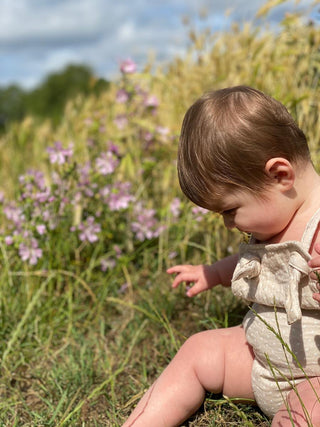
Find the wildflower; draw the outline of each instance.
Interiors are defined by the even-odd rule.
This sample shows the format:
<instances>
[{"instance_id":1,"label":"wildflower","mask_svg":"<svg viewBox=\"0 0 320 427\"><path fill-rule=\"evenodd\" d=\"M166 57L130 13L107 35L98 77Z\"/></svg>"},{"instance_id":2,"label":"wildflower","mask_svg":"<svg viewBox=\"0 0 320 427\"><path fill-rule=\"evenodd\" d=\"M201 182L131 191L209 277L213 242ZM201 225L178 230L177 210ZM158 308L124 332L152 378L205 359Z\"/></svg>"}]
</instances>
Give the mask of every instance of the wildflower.
<instances>
[{"instance_id":1,"label":"wildflower","mask_svg":"<svg viewBox=\"0 0 320 427\"><path fill-rule=\"evenodd\" d=\"M19 254L22 260L25 261L29 261L30 266L31 265L35 265L42 256L42 251L43 250L38 247L38 243L36 239L32 238L29 243L29 244L25 243L21 243L19 247Z\"/></svg>"},{"instance_id":2,"label":"wildflower","mask_svg":"<svg viewBox=\"0 0 320 427\"><path fill-rule=\"evenodd\" d=\"M201 221L205 215L209 212L207 209L198 206L194 206L191 211L195 216L194 220L195 219L197 221Z\"/></svg>"},{"instance_id":3,"label":"wildflower","mask_svg":"<svg viewBox=\"0 0 320 427\"><path fill-rule=\"evenodd\" d=\"M96 166L99 173L103 175L107 175L113 173L116 168L117 167L119 162L118 160L111 151L101 153L100 158L99 156L96 160Z\"/></svg>"},{"instance_id":4,"label":"wildflower","mask_svg":"<svg viewBox=\"0 0 320 427\"><path fill-rule=\"evenodd\" d=\"M48 146L47 151L49 154L50 163L52 164L56 163L61 165L65 163L69 157L72 157L73 153L73 146L71 143L68 148L69 149L64 149L61 142L59 141L54 142L54 147L49 147Z\"/></svg>"},{"instance_id":5,"label":"wildflower","mask_svg":"<svg viewBox=\"0 0 320 427\"><path fill-rule=\"evenodd\" d=\"M180 205L181 203L179 198L174 198L171 203L169 208L171 213L174 218L177 218L179 216L180 212Z\"/></svg>"},{"instance_id":6,"label":"wildflower","mask_svg":"<svg viewBox=\"0 0 320 427\"><path fill-rule=\"evenodd\" d=\"M117 245L114 245L113 248L116 254L116 257L119 258L121 256L122 252L121 248Z\"/></svg>"},{"instance_id":7,"label":"wildflower","mask_svg":"<svg viewBox=\"0 0 320 427\"><path fill-rule=\"evenodd\" d=\"M123 60L120 65L120 71L124 74L131 74L136 72L137 67L135 63L130 59L125 59L127 60Z\"/></svg>"},{"instance_id":8,"label":"wildflower","mask_svg":"<svg viewBox=\"0 0 320 427\"><path fill-rule=\"evenodd\" d=\"M173 259L173 258L177 257L178 253L175 251L173 251L169 253L168 257L169 259Z\"/></svg>"},{"instance_id":9,"label":"wildflower","mask_svg":"<svg viewBox=\"0 0 320 427\"><path fill-rule=\"evenodd\" d=\"M110 186L105 186L100 190L100 194L103 200L109 207L110 211L117 211L128 208L130 203L134 201L135 197L131 194L130 195L131 183L129 182L115 182L112 187Z\"/></svg>"},{"instance_id":10,"label":"wildflower","mask_svg":"<svg viewBox=\"0 0 320 427\"><path fill-rule=\"evenodd\" d=\"M116 145L111 141L109 141L109 151L113 153L117 156L119 156L119 147Z\"/></svg>"},{"instance_id":11,"label":"wildflower","mask_svg":"<svg viewBox=\"0 0 320 427\"><path fill-rule=\"evenodd\" d=\"M124 89L119 89L116 94L116 102L122 104L126 103L129 99L129 93Z\"/></svg>"},{"instance_id":12,"label":"wildflower","mask_svg":"<svg viewBox=\"0 0 320 427\"><path fill-rule=\"evenodd\" d=\"M100 224L96 223L95 224L95 220L93 216L91 216L87 218L87 220L83 223L81 223L78 227L78 228L81 232L79 236L80 240L83 241L87 241L91 243L97 242L98 238L97 233L101 232L101 228Z\"/></svg>"},{"instance_id":13,"label":"wildflower","mask_svg":"<svg viewBox=\"0 0 320 427\"><path fill-rule=\"evenodd\" d=\"M123 286L122 284L118 291L118 293L122 294L123 293L127 290L129 286L128 287L128 283L124 283Z\"/></svg>"},{"instance_id":14,"label":"wildflower","mask_svg":"<svg viewBox=\"0 0 320 427\"><path fill-rule=\"evenodd\" d=\"M116 261L112 258L107 258L109 259L102 259L100 263L101 267L101 271L105 272L109 269L113 269L116 265Z\"/></svg>"},{"instance_id":15,"label":"wildflower","mask_svg":"<svg viewBox=\"0 0 320 427\"><path fill-rule=\"evenodd\" d=\"M158 99L157 97L153 95L148 95L144 101L144 106L148 108L149 107L154 108L158 107L159 103Z\"/></svg>"},{"instance_id":16,"label":"wildflower","mask_svg":"<svg viewBox=\"0 0 320 427\"><path fill-rule=\"evenodd\" d=\"M24 221L25 217L23 214L23 212L22 208L18 207L17 207L12 203L10 203L3 208L3 211L6 216L8 220L12 221L16 226L21 226L22 222Z\"/></svg>"},{"instance_id":17,"label":"wildflower","mask_svg":"<svg viewBox=\"0 0 320 427\"><path fill-rule=\"evenodd\" d=\"M124 114L120 114L115 117L114 122L118 128L120 130L124 129L127 125L128 124L128 120L126 116Z\"/></svg>"},{"instance_id":18,"label":"wildflower","mask_svg":"<svg viewBox=\"0 0 320 427\"><path fill-rule=\"evenodd\" d=\"M143 133L143 137L145 141L145 142L149 143L152 142L154 136L151 132L147 131Z\"/></svg>"},{"instance_id":19,"label":"wildflower","mask_svg":"<svg viewBox=\"0 0 320 427\"><path fill-rule=\"evenodd\" d=\"M134 233L136 237L139 241L143 241L147 239L151 239L159 236L166 227L159 224L155 216L155 209L143 209L141 202L135 206L134 212L136 215L136 221L131 222L131 228Z\"/></svg>"},{"instance_id":20,"label":"wildflower","mask_svg":"<svg viewBox=\"0 0 320 427\"><path fill-rule=\"evenodd\" d=\"M167 136L168 135L170 131L169 132L169 128L161 126L157 126L156 129L156 130L159 134L163 136Z\"/></svg>"},{"instance_id":21,"label":"wildflower","mask_svg":"<svg viewBox=\"0 0 320 427\"><path fill-rule=\"evenodd\" d=\"M14 241L12 236L6 236L4 240L6 244L7 246L8 244L8 246L13 244L13 240Z\"/></svg>"},{"instance_id":22,"label":"wildflower","mask_svg":"<svg viewBox=\"0 0 320 427\"><path fill-rule=\"evenodd\" d=\"M42 235L46 233L46 226L44 224L40 224L36 226L36 229L40 236L41 235Z\"/></svg>"}]
</instances>

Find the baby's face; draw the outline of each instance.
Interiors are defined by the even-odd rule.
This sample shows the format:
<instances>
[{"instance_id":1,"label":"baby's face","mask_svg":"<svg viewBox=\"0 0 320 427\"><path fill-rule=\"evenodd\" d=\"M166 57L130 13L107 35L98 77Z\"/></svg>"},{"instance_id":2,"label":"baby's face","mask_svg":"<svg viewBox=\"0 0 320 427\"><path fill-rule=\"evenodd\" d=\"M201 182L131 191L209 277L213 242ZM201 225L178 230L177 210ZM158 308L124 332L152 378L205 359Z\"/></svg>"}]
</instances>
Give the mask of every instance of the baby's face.
<instances>
[{"instance_id":1,"label":"baby's face","mask_svg":"<svg viewBox=\"0 0 320 427\"><path fill-rule=\"evenodd\" d=\"M258 195L257 196L244 190L236 190L224 196L221 202L222 209L219 212L223 217L226 228L236 228L241 231L252 234L258 241L266 242L284 230L290 222L295 212L288 202L288 198L274 186Z\"/></svg>"}]
</instances>

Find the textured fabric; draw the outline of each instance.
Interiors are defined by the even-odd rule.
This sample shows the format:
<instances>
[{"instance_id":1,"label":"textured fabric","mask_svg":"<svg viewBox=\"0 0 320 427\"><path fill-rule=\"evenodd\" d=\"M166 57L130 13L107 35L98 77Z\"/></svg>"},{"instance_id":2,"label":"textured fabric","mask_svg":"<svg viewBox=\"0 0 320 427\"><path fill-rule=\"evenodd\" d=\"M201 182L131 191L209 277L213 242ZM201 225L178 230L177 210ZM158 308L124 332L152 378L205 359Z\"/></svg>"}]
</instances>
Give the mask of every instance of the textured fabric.
<instances>
[{"instance_id":1,"label":"textured fabric","mask_svg":"<svg viewBox=\"0 0 320 427\"><path fill-rule=\"evenodd\" d=\"M255 357L252 372L252 384L257 404L268 416L274 416L292 387L305 379L305 374L309 377L320 376L320 308L319 303L312 298L312 294L317 291L316 281L309 279L310 268L307 263L310 258L309 249L320 219L320 210L318 210L308 224L303 235L301 242L292 241L275 244L255 244L253 240L240 246L240 256L232 280L232 290L234 294L246 300L254 303L251 310L247 314L243 322L248 342L252 346Z\"/></svg>"}]
</instances>

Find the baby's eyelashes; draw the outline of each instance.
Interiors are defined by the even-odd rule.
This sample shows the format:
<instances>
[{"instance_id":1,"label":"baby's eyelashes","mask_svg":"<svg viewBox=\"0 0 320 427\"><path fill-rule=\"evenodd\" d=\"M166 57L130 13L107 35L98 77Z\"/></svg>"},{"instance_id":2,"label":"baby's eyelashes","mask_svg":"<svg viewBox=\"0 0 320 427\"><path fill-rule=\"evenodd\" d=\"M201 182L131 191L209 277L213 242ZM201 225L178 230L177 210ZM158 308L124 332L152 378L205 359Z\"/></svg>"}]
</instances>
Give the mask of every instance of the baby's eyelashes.
<instances>
[{"instance_id":1,"label":"baby's eyelashes","mask_svg":"<svg viewBox=\"0 0 320 427\"><path fill-rule=\"evenodd\" d=\"M237 208L231 208L233 209L228 209L221 212L222 215L234 215L236 212Z\"/></svg>"}]
</instances>

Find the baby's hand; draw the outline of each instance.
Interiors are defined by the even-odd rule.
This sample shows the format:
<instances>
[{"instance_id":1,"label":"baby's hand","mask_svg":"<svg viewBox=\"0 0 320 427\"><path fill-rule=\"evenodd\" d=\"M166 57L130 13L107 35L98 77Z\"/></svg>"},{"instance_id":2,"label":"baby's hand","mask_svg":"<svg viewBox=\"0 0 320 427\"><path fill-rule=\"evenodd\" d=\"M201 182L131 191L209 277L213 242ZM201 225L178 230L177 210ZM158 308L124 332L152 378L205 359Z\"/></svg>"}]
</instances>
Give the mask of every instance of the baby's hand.
<instances>
[{"instance_id":1,"label":"baby's hand","mask_svg":"<svg viewBox=\"0 0 320 427\"><path fill-rule=\"evenodd\" d=\"M195 266L191 265L177 265L170 268L166 271L170 274L176 273L177 275L174 280L171 287L175 288L178 287L180 283L185 282L188 284L193 283L195 284L187 290L186 295L190 297L194 296L213 287L216 283L213 283L213 270L212 266L206 265L199 265Z\"/></svg>"},{"instance_id":2,"label":"baby's hand","mask_svg":"<svg viewBox=\"0 0 320 427\"><path fill-rule=\"evenodd\" d=\"M314 270L313 271L310 275L311 278L318 281L318 286L319 292L313 294L313 298L320 303L320 245L318 242L314 247L315 250L319 255L313 257L308 263L309 267L310 267ZM315 273L317 272L318 274Z\"/></svg>"}]
</instances>

